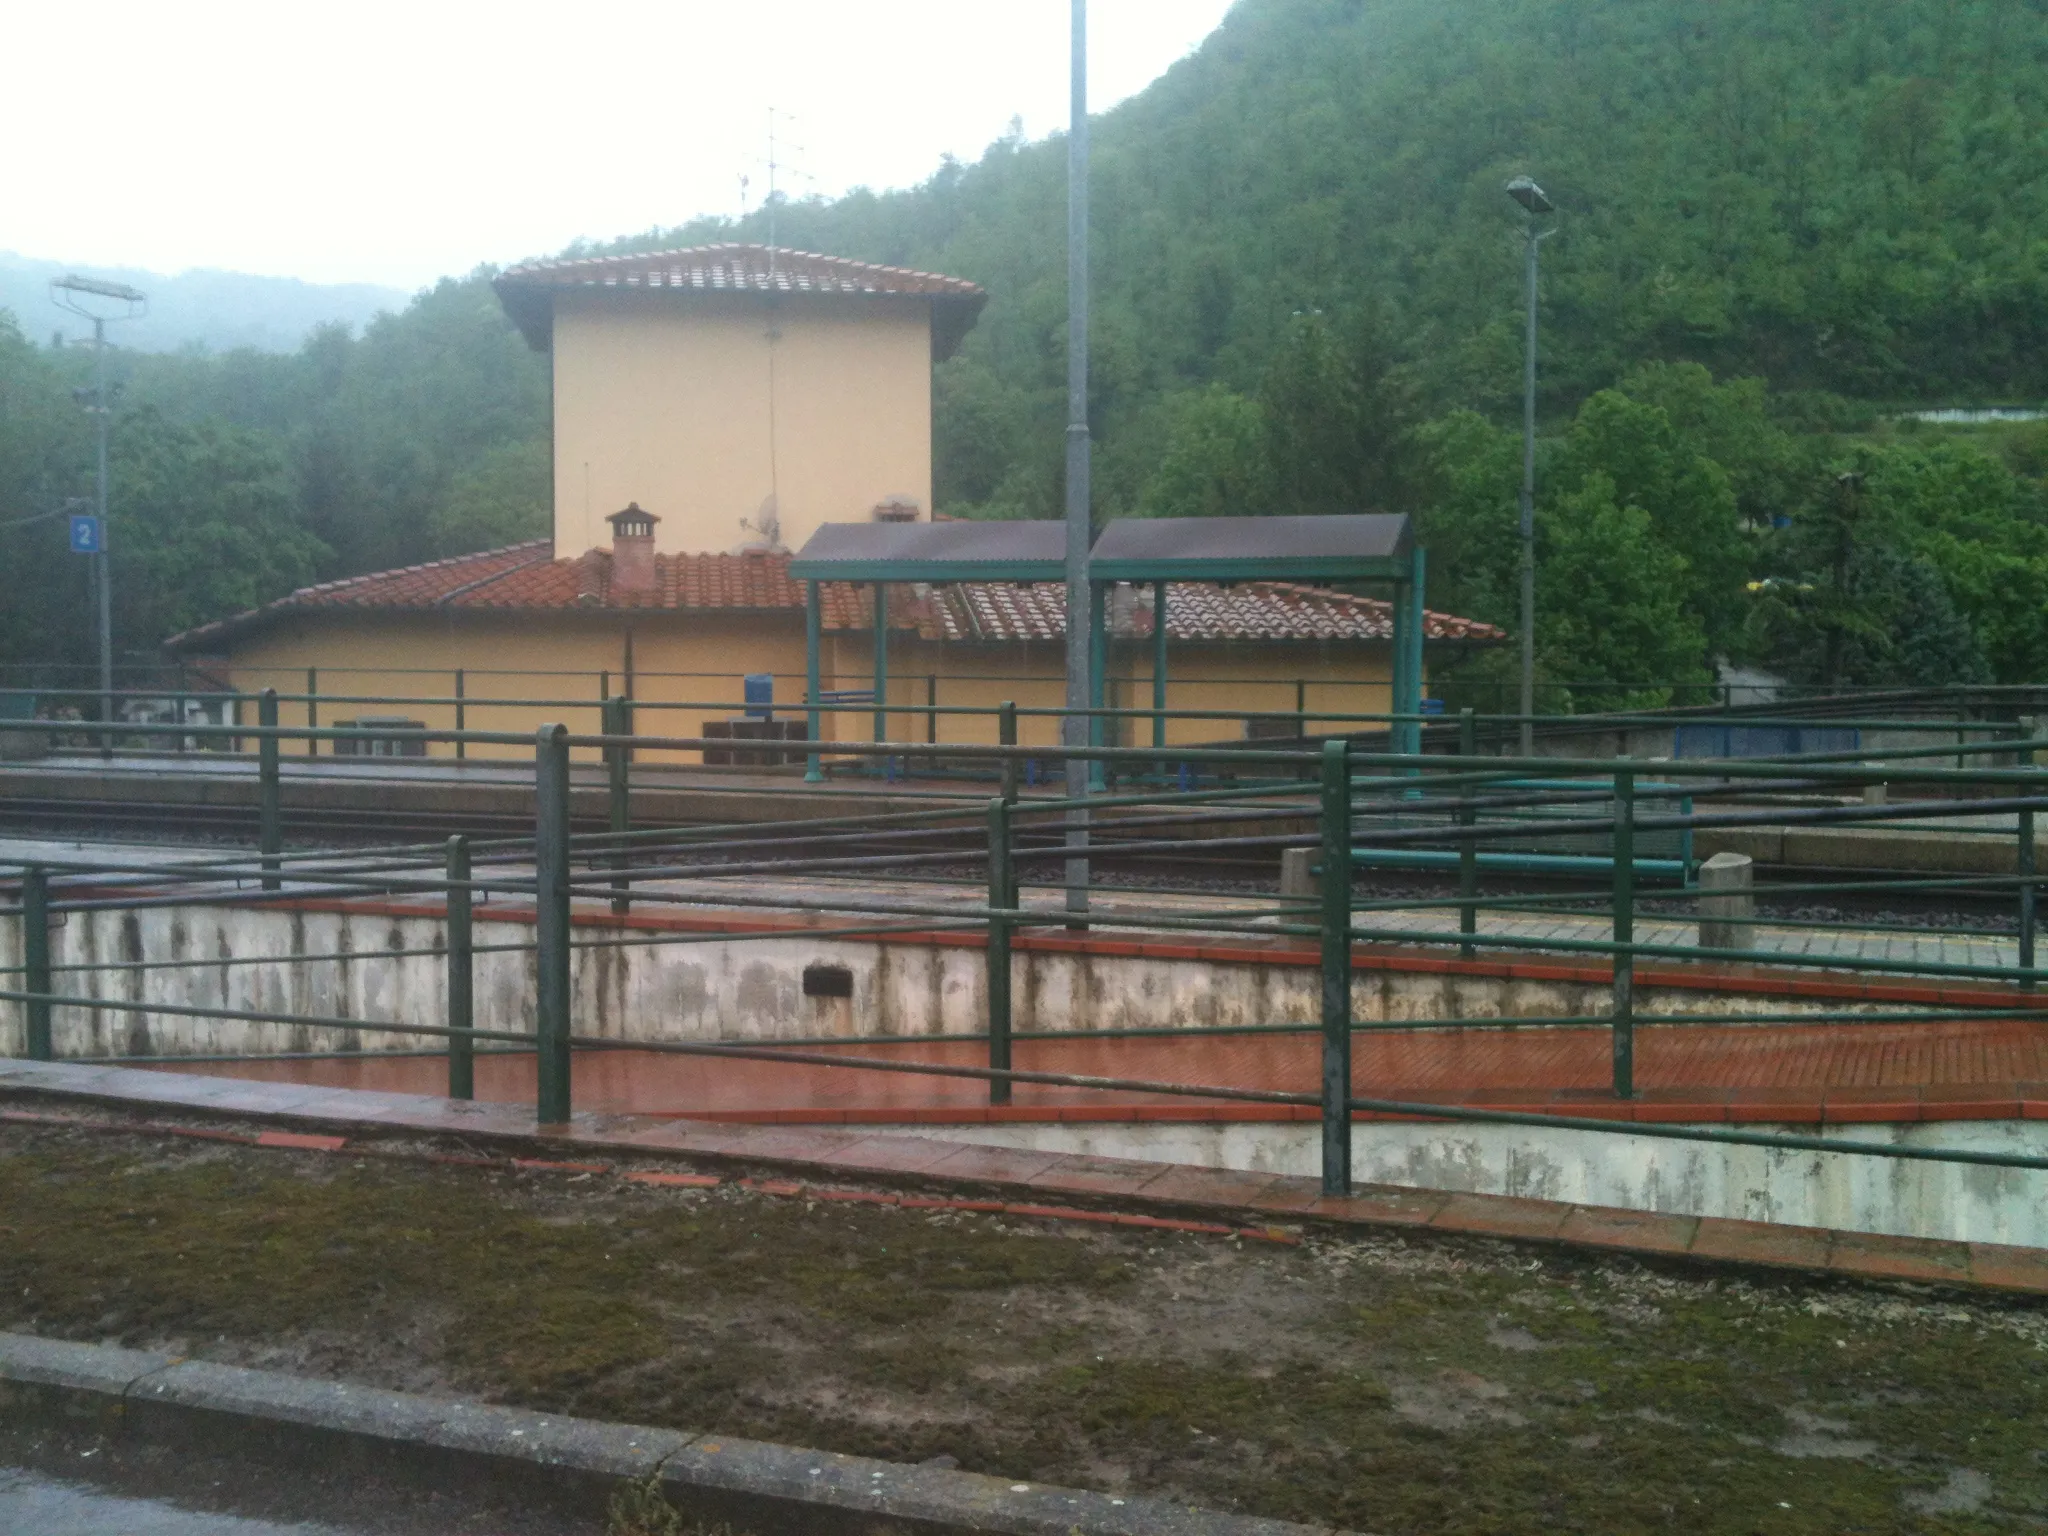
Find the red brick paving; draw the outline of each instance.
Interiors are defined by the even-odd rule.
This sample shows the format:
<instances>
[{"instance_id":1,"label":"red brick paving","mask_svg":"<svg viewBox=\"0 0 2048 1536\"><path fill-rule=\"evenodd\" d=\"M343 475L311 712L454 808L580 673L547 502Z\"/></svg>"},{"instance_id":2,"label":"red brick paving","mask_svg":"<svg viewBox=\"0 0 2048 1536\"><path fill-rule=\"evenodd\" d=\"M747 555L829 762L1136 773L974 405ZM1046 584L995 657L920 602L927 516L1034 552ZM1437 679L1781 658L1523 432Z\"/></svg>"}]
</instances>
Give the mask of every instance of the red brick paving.
<instances>
[{"instance_id":1,"label":"red brick paving","mask_svg":"<svg viewBox=\"0 0 2048 1536\"><path fill-rule=\"evenodd\" d=\"M719 1126L592 1115L542 1133L523 1106L460 1105L460 1130L470 1139L524 1150L539 1141L589 1154L670 1152L817 1177L1005 1187L1020 1195L1059 1185L1061 1164L1077 1164L1083 1194L1107 1187L1118 1209L958 1197L886 1196L907 1207L992 1211L1035 1218L1214 1231L1216 1222L1175 1222L1175 1207L1235 1212L1255 1223L1229 1229L1240 1238L1298 1242L1298 1225L1424 1230L1751 1266L1819 1271L1845 1277L2048 1295L2048 1250L1628 1211L1501 1196L1365 1186L1342 1198L1323 1198L1314 1179L968 1146L819 1128ZM443 1134L451 1118L448 1101L390 1095L354 1095L330 1092L312 1096L283 1084L265 1106L241 1090L224 1103L213 1080L136 1070L0 1061L0 1092L78 1102L320 1126L317 1132L174 1126L144 1122L139 1128L274 1146L348 1143L335 1132ZM745 1180L762 1194L846 1199L785 1177ZM529 1157L518 1160L537 1173L608 1169L611 1165ZM17 1102L0 1116L20 1123L78 1120ZM626 1174L647 1183L716 1184L709 1174ZM435 1161L471 1163L476 1157L426 1153Z\"/></svg>"},{"instance_id":2,"label":"red brick paving","mask_svg":"<svg viewBox=\"0 0 2048 1536\"><path fill-rule=\"evenodd\" d=\"M1455 1104L1620 1120L1763 1123L1898 1122L2048 1116L2048 1020L1994 1018L1907 1024L1759 1026L1708 1023L1640 1028L1636 1048L1636 1098L1618 1102L1611 1094L1611 1037L1604 1028L1546 1027L1487 1032L1424 1029L1362 1034L1354 1040L1354 1093L1394 1102ZM576 1102L601 1111L763 1124L936 1125L1017 1121L1270 1121L1316 1119L1315 1107L1017 1083L1010 1106L991 1107L986 1083L977 1080L619 1049L576 1053ZM1315 1092L1321 1071L1317 1036L1213 1033L1163 1037L1018 1041L1013 1050L1017 1069L1245 1089ZM445 1064L436 1056L364 1054L344 1060L162 1064L159 1070L216 1078L207 1091L225 1105L246 1103L246 1082L291 1083L322 1097L336 1088L432 1095L445 1090ZM973 1067L986 1065L986 1044L973 1040L925 1038L808 1048L852 1056ZM476 1060L477 1097L486 1102L531 1104L534 1066L529 1055L486 1055Z\"/></svg>"}]
</instances>

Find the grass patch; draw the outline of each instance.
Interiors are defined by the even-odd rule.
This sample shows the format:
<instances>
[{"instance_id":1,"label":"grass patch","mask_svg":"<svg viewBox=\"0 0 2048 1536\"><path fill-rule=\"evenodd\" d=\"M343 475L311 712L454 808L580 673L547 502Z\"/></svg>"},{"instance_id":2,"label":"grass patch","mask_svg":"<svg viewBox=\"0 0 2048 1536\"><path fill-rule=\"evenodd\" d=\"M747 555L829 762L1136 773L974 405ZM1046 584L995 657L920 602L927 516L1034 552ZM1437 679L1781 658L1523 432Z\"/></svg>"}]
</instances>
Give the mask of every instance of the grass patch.
<instances>
[{"instance_id":1,"label":"grass patch","mask_svg":"<svg viewBox=\"0 0 2048 1536\"><path fill-rule=\"evenodd\" d=\"M2039 1307L1797 1281L1757 1284L1436 1240L1318 1238L1294 1251L1116 1230L1042 1228L997 1218L643 1188L615 1181L271 1153L34 1127L0 1127L0 1325L430 1390L458 1390L531 1407L778 1440L909 1461L950 1454L965 1468L1031 1481L1148 1491L1259 1513L1387 1533L1632 1532L1980 1532L2039 1529L2048 1515L2048 1318ZM618 1530L669 1532L651 1504Z\"/></svg>"}]
</instances>

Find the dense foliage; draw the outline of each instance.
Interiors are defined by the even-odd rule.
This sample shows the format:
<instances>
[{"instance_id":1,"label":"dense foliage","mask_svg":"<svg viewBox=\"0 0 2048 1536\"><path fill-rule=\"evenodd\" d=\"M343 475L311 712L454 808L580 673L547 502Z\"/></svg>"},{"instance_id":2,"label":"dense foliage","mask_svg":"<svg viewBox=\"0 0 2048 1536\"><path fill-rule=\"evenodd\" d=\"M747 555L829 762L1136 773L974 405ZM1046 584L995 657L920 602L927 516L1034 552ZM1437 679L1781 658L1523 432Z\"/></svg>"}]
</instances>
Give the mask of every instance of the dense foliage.
<instances>
[{"instance_id":1,"label":"dense foliage","mask_svg":"<svg viewBox=\"0 0 2048 1536\"><path fill-rule=\"evenodd\" d=\"M1523 215L1500 192L1510 174L1536 174L1561 208L1544 254L1538 518L1541 668L1558 704L1652 703L1727 657L1832 682L2041 679L2048 670L2048 437L2038 427L1973 434L1907 430L1898 407L2048 397L2048 10L2040 0L1470 0L1242 0L1205 47L1095 126L1093 400L1101 516L1404 507L1426 523L1435 605L1504 623L1514 616ZM547 485L544 369L502 321L482 275L444 283L357 338L326 331L292 357L134 358L123 410L159 412L159 429L117 432L118 453L209 453L252 486L234 506L275 505L279 532L264 560L228 581L187 560L195 590L124 617L126 644L146 646L171 612L212 611L294 581L431 557L538 531ZM936 486L941 507L976 516L1056 516L1060 500L1064 357L1064 145L1007 139L912 190L779 206L782 243L976 278L993 296L978 328L937 377ZM84 490L86 427L64 398L83 364L0 337L0 522ZM79 651L77 604L54 598L0 621L6 657ZM767 236L761 214L646 232L607 251ZM53 528L0 531L10 561L39 560L38 594L71 585ZM176 522L220 540L244 513L212 511ZM1477 684L1508 661L1482 654L1459 674Z\"/></svg>"}]
</instances>

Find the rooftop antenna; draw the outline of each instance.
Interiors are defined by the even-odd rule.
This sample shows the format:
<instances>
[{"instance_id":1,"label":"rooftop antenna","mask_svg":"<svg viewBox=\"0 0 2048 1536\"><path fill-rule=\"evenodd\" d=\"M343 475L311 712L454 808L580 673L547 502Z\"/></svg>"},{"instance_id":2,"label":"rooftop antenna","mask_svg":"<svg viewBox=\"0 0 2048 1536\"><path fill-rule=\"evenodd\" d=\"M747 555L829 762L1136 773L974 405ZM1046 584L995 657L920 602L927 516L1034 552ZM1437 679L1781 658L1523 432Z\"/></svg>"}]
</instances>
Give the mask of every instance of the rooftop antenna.
<instances>
[{"instance_id":1,"label":"rooftop antenna","mask_svg":"<svg viewBox=\"0 0 2048 1536\"><path fill-rule=\"evenodd\" d=\"M804 152L805 147L778 136L778 118L784 126L799 120L794 115L771 105L767 109L767 150L766 167L768 186L764 205L767 213L767 243L769 251L768 271L771 284L778 269L778 210L784 198L778 187L781 172L792 169L781 157L783 151ZM812 179L803 170L795 169L793 173L807 181Z\"/></svg>"},{"instance_id":2,"label":"rooftop antenna","mask_svg":"<svg viewBox=\"0 0 2048 1536\"><path fill-rule=\"evenodd\" d=\"M108 448L111 407L105 369L105 328L108 323L142 318L148 312L146 295L125 284L68 274L50 282L49 295L55 305L92 321L94 331L95 384L90 391L78 391L81 403L96 418L97 442L96 535L92 552L97 564L98 630L101 692L102 756L112 756L113 684L111 629L112 603L107 531L108 509Z\"/></svg>"}]
</instances>

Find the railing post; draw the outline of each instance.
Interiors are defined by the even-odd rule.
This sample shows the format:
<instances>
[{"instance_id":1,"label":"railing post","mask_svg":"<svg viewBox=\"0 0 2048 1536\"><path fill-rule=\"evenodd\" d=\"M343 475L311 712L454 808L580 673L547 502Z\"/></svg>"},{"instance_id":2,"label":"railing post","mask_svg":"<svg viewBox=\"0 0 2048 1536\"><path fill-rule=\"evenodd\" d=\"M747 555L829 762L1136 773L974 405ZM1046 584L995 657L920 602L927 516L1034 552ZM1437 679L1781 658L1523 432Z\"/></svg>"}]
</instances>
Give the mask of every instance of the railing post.
<instances>
[{"instance_id":1,"label":"railing post","mask_svg":"<svg viewBox=\"0 0 2048 1536\"><path fill-rule=\"evenodd\" d=\"M458 733L466 732L466 702L465 669L457 668L454 674L455 728ZM455 755L458 760L466 759L466 741L458 739L455 744Z\"/></svg>"},{"instance_id":2,"label":"railing post","mask_svg":"<svg viewBox=\"0 0 2048 1536\"><path fill-rule=\"evenodd\" d=\"M2035 814L2031 808L2021 808L2017 817L2016 871L2019 879L2018 900L2018 966L2023 973L2030 973L2035 966L2037 920ZM2018 766L2032 770L2037 762L2032 745L2022 745L2017 750ZM2035 991L2037 981L2029 974L2024 974L2020 983L2023 990ZM2023 787L2030 799L2036 790L2032 783Z\"/></svg>"},{"instance_id":3,"label":"railing post","mask_svg":"<svg viewBox=\"0 0 2048 1536\"><path fill-rule=\"evenodd\" d=\"M611 910L616 915L624 915L630 911L630 854L624 835L631 831L630 788L630 749L620 744L605 747L608 786L608 826L614 840L610 859L615 871L612 882ZM622 738L633 733L629 702L623 697L606 699L603 710L603 734Z\"/></svg>"},{"instance_id":4,"label":"railing post","mask_svg":"<svg viewBox=\"0 0 2048 1536\"><path fill-rule=\"evenodd\" d=\"M472 923L471 860L468 837L458 834L448 838L446 852L446 984L448 1025L452 1032L448 1041L448 1098L462 1100L474 1098L474 959Z\"/></svg>"},{"instance_id":5,"label":"railing post","mask_svg":"<svg viewBox=\"0 0 2048 1536\"><path fill-rule=\"evenodd\" d=\"M1325 742L1321 758L1321 1002L1322 1052L1322 1189L1327 1196L1347 1194L1351 1183L1351 903L1350 771L1348 742L1338 739Z\"/></svg>"},{"instance_id":6,"label":"railing post","mask_svg":"<svg viewBox=\"0 0 2048 1536\"><path fill-rule=\"evenodd\" d=\"M36 865L24 869L21 886L20 917L24 971L22 989L34 995L24 1003L25 1053L29 1060L48 1061L53 1060L52 1007L50 996L53 990L49 935L48 872Z\"/></svg>"},{"instance_id":7,"label":"railing post","mask_svg":"<svg viewBox=\"0 0 2048 1536\"><path fill-rule=\"evenodd\" d=\"M317 669L309 667L306 672L307 714L307 722L309 730L317 730L319 722L317 697L318 679ZM308 735L306 755L311 757L318 756L318 738Z\"/></svg>"},{"instance_id":8,"label":"railing post","mask_svg":"<svg viewBox=\"0 0 2048 1536\"><path fill-rule=\"evenodd\" d=\"M265 688L259 695L259 725L263 731L258 744L259 766L258 806L259 818L259 851L263 870L262 887L266 892L282 889L279 874L282 837L280 778L280 743L276 733L279 721L278 697L275 688Z\"/></svg>"},{"instance_id":9,"label":"railing post","mask_svg":"<svg viewBox=\"0 0 2048 1536\"><path fill-rule=\"evenodd\" d=\"M1001 797L989 801L987 816L989 873L988 878L989 917L986 939L986 984L988 1003L988 1067L1002 1072L1011 1069L1012 989L1012 944L1013 920L1004 914L1014 910L1016 894L1011 855L1010 802ZM1011 1103L1012 1085L1005 1079L991 1079L988 1100L993 1106Z\"/></svg>"},{"instance_id":10,"label":"railing post","mask_svg":"<svg viewBox=\"0 0 2048 1536\"><path fill-rule=\"evenodd\" d=\"M823 778L819 746L822 728L821 661L820 652L822 640L821 584L814 580L806 582L806 619L807 681L806 685L807 729L810 748L806 757L805 782L822 782Z\"/></svg>"},{"instance_id":11,"label":"railing post","mask_svg":"<svg viewBox=\"0 0 2048 1536\"><path fill-rule=\"evenodd\" d=\"M537 1064L537 1121L543 1125L562 1125L571 1118L570 1023L571 1006L569 861L570 857L570 793L567 727L549 723L538 729L536 753L536 852L535 856L537 955L536 1042Z\"/></svg>"},{"instance_id":12,"label":"railing post","mask_svg":"<svg viewBox=\"0 0 2048 1536\"><path fill-rule=\"evenodd\" d=\"M927 744L935 746L938 742L938 715L937 711L938 691L938 676L934 673L927 675L927 727L926 734Z\"/></svg>"},{"instance_id":13,"label":"railing post","mask_svg":"<svg viewBox=\"0 0 2048 1536\"><path fill-rule=\"evenodd\" d=\"M1612 917L1614 950L1612 965L1612 1032L1613 1092L1618 1099L1633 1098L1633 1029L1634 806L1635 778L1632 769L1616 766L1613 778L1614 800Z\"/></svg>"},{"instance_id":14,"label":"railing post","mask_svg":"<svg viewBox=\"0 0 2048 1536\"><path fill-rule=\"evenodd\" d=\"M1476 934L1478 867L1476 835L1464 835L1459 840L1460 931L1468 940L1461 945L1460 955L1466 959L1474 958L1476 949L1470 938ZM1459 720L1460 777L1470 775L1476 754L1476 726L1473 708L1461 708ZM1460 790L1459 826L1469 832L1476 827L1476 815L1469 781Z\"/></svg>"},{"instance_id":15,"label":"railing post","mask_svg":"<svg viewBox=\"0 0 2048 1536\"><path fill-rule=\"evenodd\" d=\"M1003 701L999 707L999 745L1014 748L1018 743L1017 705L1012 701ZM1014 803L1019 797L1019 762L1014 756L1005 756L1000 767L1001 796L1007 802Z\"/></svg>"}]
</instances>

